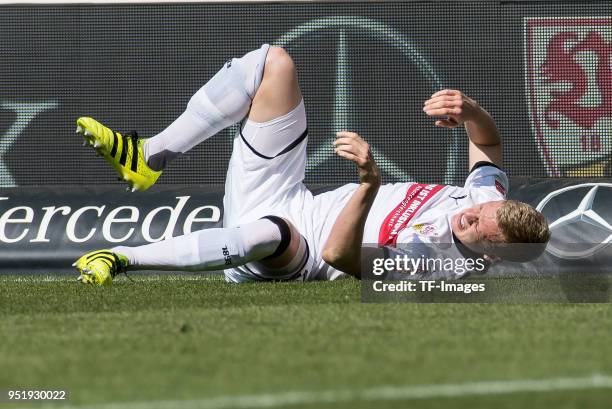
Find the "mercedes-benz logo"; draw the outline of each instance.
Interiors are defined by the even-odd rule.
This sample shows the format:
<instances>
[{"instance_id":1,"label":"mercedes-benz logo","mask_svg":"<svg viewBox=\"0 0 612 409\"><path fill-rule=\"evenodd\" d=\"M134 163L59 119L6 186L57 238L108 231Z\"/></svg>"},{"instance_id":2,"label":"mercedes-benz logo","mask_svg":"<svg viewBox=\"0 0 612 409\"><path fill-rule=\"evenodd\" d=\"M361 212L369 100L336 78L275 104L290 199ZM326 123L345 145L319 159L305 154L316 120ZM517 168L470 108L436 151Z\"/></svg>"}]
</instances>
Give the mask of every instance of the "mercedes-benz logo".
<instances>
[{"instance_id":1,"label":"mercedes-benz logo","mask_svg":"<svg viewBox=\"0 0 612 409\"><path fill-rule=\"evenodd\" d=\"M575 209L566 214L557 216L555 220L550 221L549 227L551 231L552 236L562 228L576 223L595 227L599 230L604 231L608 236L596 244L583 243L588 247L585 249L577 249L573 250L566 248L560 248L551 242L548 246L546 251L557 257L567 259L579 259L588 257L594 255L602 248L612 242L612 225L593 209L594 201L601 187L612 188L612 184L608 183L585 183L566 187L552 192L542 199L536 208L539 211L543 211L552 199L574 190L590 187L588 191ZM593 236L584 239L593 240Z\"/></svg>"},{"instance_id":2,"label":"mercedes-benz logo","mask_svg":"<svg viewBox=\"0 0 612 409\"><path fill-rule=\"evenodd\" d=\"M344 129L355 129L356 125L350 115L354 101L354 92L351 82L353 75L349 51L350 43L348 38L350 33L357 32L360 39L369 38L377 44L392 47L403 55L402 63L415 66L433 93L443 88L442 82L430 65L408 38L393 28L374 20L358 16L329 16L307 22L296 27L279 38L274 45L290 48L293 43L307 35L336 35L335 83L332 124L332 129L336 131ZM445 152L445 158L439 161L446 166L443 176L444 183L451 184L456 177L457 165L457 154L459 150L459 133L454 128L451 133L450 142L436 145ZM375 144L370 143L374 155L381 169L399 181L414 181L415 177L382 152ZM316 151L308 157L307 170L315 169L334 156L332 144L335 135L331 135L318 144ZM401 135L400 140L396 140L392 143L403 144L411 142ZM388 104L399 104L403 101L390 100ZM419 138L415 135L405 135L409 137ZM321 50L311 50L315 54ZM418 130L410 130L418 135ZM423 142L416 140L415 144ZM317 44L324 43L318 40ZM381 66L382 71L386 68Z\"/></svg>"}]
</instances>

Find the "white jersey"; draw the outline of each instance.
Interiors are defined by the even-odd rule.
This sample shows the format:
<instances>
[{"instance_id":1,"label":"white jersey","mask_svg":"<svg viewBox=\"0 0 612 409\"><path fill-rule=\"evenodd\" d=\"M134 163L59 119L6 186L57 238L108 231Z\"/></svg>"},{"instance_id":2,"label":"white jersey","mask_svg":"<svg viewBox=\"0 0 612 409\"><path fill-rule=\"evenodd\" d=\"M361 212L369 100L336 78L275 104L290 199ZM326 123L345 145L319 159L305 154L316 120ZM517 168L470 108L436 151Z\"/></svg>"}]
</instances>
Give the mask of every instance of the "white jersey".
<instances>
[{"instance_id":1,"label":"white jersey","mask_svg":"<svg viewBox=\"0 0 612 409\"><path fill-rule=\"evenodd\" d=\"M269 215L279 216L291 221L306 240L308 251L307 261L296 275L294 280L331 280L342 277L344 273L334 269L322 260L322 252L330 232L339 214L354 192L358 184L349 184L335 190L314 196L303 184L305 174L307 131L305 108L302 101L295 109L283 116L264 123L256 123L247 119L235 136L232 157L229 163L224 200L224 226L230 227L253 221ZM452 215L477 203L504 199L508 184L507 176L499 169L488 164L474 168L463 187L409 183L388 184L381 187L366 222L363 242L367 244L380 244L391 246L397 243L424 242L429 243L453 243L450 219ZM225 270L226 279L231 282L255 281L268 278L254 275L248 265ZM260 138L272 138L279 143L279 152L275 155L265 155L258 151L247 141L256 141Z\"/></svg>"},{"instance_id":2,"label":"white jersey","mask_svg":"<svg viewBox=\"0 0 612 409\"><path fill-rule=\"evenodd\" d=\"M452 216L474 205L490 201L504 200L509 185L507 176L503 171L487 162L481 162L474 167L463 187L446 185L411 183L388 184L381 186L367 218L364 231L363 243L382 246L393 246L409 243L454 243L451 225ZM321 195L322 209L328 206L333 207L328 213L334 217L325 217L321 235L327 237L337 216L358 185L346 185L334 191ZM328 279L338 278L342 273L326 264L320 266L321 273Z\"/></svg>"},{"instance_id":3,"label":"white jersey","mask_svg":"<svg viewBox=\"0 0 612 409\"><path fill-rule=\"evenodd\" d=\"M453 243L453 238L450 223L451 217L463 210L488 201L504 200L508 187L508 179L504 172L496 167L484 165L476 168L470 173L463 187L446 185L407 183L392 184L381 186L367 220L364 235L364 243L376 243L380 245L391 245L395 243L411 243L415 241L433 243Z\"/></svg>"}]
</instances>

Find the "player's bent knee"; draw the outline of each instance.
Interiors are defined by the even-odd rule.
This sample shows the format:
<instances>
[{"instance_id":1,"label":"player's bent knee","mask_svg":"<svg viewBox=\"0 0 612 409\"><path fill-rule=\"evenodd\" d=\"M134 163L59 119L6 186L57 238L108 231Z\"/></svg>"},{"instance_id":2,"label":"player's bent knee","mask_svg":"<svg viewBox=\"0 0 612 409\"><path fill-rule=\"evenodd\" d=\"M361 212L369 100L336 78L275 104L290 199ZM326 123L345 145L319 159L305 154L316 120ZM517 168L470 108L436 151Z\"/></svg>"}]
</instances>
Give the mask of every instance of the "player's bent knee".
<instances>
[{"instance_id":1,"label":"player's bent knee","mask_svg":"<svg viewBox=\"0 0 612 409\"><path fill-rule=\"evenodd\" d=\"M282 253L278 256L274 255L246 265L247 269L259 280L270 281L284 281L305 280L308 275L309 265L311 258L308 244L306 240L289 221L281 218L273 219L286 227L290 236Z\"/></svg>"},{"instance_id":2,"label":"player's bent knee","mask_svg":"<svg viewBox=\"0 0 612 409\"><path fill-rule=\"evenodd\" d=\"M276 216L266 216L262 219L266 219L274 223L279 230L281 238L280 237L280 242L275 252L259 261L262 265L273 268L278 268L287 265L295 255L299 246L299 242L301 235L291 222L283 218Z\"/></svg>"},{"instance_id":3,"label":"player's bent knee","mask_svg":"<svg viewBox=\"0 0 612 409\"><path fill-rule=\"evenodd\" d=\"M265 75L268 75L284 77L292 77L295 73L295 65L291 57L283 48L275 46L271 46L266 57L265 70Z\"/></svg>"},{"instance_id":4,"label":"player's bent knee","mask_svg":"<svg viewBox=\"0 0 612 409\"><path fill-rule=\"evenodd\" d=\"M302 99L295 65L292 59L286 51L279 47L271 47L268 51L266 58L262 81L254 97L249 114L249 119L255 122L266 122L284 115L296 108Z\"/></svg>"},{"instance_id":5,"label":"player's bent knee","mask_svg":"<svg viewBox=\"0 0 612 409\"><path fill-rule=\"evenodd\" d=\"M308 268L307 264L310 259L310 254L309 247L305 239L290 221L276 216L268 216L264 218L273 222L279 228L281 235L280 245L275 253L267 257L248 264L247 269L259 279L268 280L296 280L303 279L308 273Z\"/></svg>"}]
</instances>

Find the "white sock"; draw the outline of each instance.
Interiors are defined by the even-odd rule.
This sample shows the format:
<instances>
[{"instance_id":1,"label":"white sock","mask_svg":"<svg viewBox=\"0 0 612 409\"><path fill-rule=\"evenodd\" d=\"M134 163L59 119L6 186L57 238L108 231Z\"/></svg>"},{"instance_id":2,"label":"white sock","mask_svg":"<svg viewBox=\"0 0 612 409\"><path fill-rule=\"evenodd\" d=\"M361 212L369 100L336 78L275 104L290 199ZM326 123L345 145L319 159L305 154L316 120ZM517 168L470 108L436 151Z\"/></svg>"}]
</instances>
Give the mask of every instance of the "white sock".
<instances>
[{"instance_id":1,"label":"white sock","mask_svg":"<svg viewBox=\"0 0 612 409\"><path fill-rule=\"evenodd\" d=\"M273 254L279 247L283 238L279 226L270 220L265 218L238 227L206 229L154 243L136 247L116 247L111 250L128 257L130 269L182 270L191 271L202 271L219 270L239 266L252 261L260 260Z\"/></svg>"},{"instance_id":2,"label":"white sock","mask_svg":"<svg viewBox=\"0 0 612 409\"><path fill-rule=\"evenodd\" d=\"M269 44L265 44L260 48L250 52L240 58L231 59L199 90L191 98L184 113L162 132L148 140L144 146L144 155L149 166L155 170L161 170L173 159L222 130L242 120L248 113L253 98L262 80L266 56L269 48Z\"/></svg>"}]
</instances>

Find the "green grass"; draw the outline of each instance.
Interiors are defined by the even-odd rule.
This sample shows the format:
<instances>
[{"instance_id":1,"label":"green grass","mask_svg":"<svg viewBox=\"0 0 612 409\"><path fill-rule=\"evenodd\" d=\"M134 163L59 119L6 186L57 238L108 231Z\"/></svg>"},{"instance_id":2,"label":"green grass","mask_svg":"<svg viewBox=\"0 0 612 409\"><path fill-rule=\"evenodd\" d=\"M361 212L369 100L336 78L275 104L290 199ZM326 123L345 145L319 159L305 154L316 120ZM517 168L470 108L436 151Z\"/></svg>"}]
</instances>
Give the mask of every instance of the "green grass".
<instances>
[{"instance_id":1,"label":"green grass","mask_svg":"<svg viewBox=\"0 0 612 409\"><path fill-rule=\"evenodd\" d=\"M218 279L194 276L154 277L135 276L133 283L121 278L110 288L94 288L63 279L43 281L39 278L0 277L0 388L56 388L70 390L69 404L206 399L215 397L298 391L361 390L382 386L424 385L498 380L541 379L612 374L612 307L608 304L361 304L358 281L231 285ZM505 408L536 407L547 408L610 408L612 388L553 392L523 392L509 394L423 399L413 404L403 400L374 402L363 401L291 406L295 408L401 408L410 407ZM23 403L13 407L27 408Z\"/></svg>"}]
</instances>

